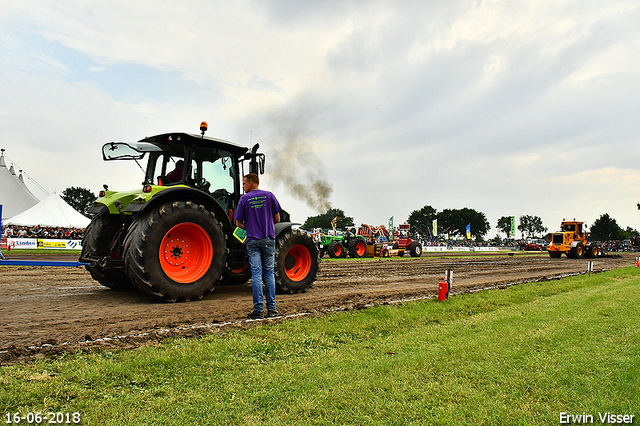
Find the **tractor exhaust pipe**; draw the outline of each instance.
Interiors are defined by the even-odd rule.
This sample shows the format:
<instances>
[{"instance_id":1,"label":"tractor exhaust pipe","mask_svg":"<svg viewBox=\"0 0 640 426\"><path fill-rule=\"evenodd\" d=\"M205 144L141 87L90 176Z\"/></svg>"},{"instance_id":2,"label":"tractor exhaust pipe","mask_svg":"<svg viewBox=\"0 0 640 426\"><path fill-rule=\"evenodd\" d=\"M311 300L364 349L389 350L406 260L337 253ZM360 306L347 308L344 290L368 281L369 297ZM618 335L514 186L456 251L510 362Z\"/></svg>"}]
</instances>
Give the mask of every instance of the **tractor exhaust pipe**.
<instances>
[{"instance_id":1,"label":"tractor exhaust pipe","mask_svg":"<svg viewBox=\"0 0 640 426\"><path fill-rule=\"evenodd\" d=\"M245 153L245 159L249 159L249 172L254 173L258 175L260 174L264 174L265 155L262 153L258 153L257 151L259 147L259 143L256 143L252 148L250 153Z\"/></svg>"}]
</instances>

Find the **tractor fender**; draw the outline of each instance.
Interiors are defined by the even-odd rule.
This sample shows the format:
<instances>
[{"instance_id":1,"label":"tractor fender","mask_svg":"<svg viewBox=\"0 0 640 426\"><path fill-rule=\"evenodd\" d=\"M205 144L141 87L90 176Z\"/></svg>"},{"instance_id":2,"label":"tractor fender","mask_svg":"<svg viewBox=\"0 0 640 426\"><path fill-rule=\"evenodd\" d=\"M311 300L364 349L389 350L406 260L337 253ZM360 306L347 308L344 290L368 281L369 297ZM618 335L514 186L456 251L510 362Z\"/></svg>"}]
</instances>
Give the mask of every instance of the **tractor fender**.
<instances>
[{"instance_id":1,"label":"tractor fender","mask_svg":"<svg viewBox=\"0 0 640 426\"><path fill-rule=\"evenodd\" d=\"M182 186L174 188L168 188L155 194L152 199L145 203L130 203L125 210L128 213L139 214L146 211L151 208L170 201L177 201L190 202L203 206L213 214L220 224L225 232L230 232L233 228L228 214L217 200L216 200L209 194L203 191L197 189Z\"/></svg>"},{"instance_id":2,"label":"tractor fender","mask_svg":"<svg viewBox=\"0 0 640 426\"><path fill-rule=\"evenodd\" d=\"M299 223L285 222L280 222L275 224L275 233L276 239L282 233L292 228L293 225L300 225Z\"/></svg>"},{"instance_id":3,"label":"tractor fender","mask_svg":"<svg viewBox=\"0 0 640 426\"><path fill-rule=\"evenodd\" d=\"M570 243L570 248L574 248L577 247L578 244L582 243L582 241L576 240L575 240ZM584 246L584 243L583 244Z\"/></svg>"}]
</instances>

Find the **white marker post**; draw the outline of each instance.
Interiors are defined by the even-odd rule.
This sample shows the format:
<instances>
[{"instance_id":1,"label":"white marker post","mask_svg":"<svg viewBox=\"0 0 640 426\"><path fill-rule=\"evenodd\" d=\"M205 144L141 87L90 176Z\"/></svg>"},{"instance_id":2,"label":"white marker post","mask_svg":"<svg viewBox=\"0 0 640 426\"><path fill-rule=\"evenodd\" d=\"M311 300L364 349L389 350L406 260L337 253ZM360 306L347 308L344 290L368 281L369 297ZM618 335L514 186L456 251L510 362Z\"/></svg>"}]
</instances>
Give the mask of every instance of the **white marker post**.
<instances>
[{"instance_id":1,"label":"white marker post","mask_svg":"<svg viewBox=\"0 0 640 426\"><path fill-rule=\"evenodd\" d=\"M588 264L588 268L587 270L590 278L592 271L593 273L593 261L589 261Z\"/></svg>"}]
</instances>

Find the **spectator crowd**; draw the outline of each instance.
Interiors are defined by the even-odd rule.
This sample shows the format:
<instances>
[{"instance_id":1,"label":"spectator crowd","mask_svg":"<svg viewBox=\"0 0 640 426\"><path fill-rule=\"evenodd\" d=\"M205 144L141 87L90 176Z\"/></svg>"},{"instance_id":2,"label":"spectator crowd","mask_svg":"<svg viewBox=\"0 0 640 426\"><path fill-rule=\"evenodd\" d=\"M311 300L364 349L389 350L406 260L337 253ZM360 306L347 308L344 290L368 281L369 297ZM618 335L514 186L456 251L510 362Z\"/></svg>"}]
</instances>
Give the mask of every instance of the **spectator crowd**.
<instances>
[{"instance_id":1,"label":"spectator crowd","mask_svg":"<svg viewBox=\"0 0 640 426\"><path fill-rule=\"evenodd\" d=\"M85 229L42 226L25 226L7 225L9 226L2 225L1 231L0 233L2 238L30 238L53 239L62 239L81 240Z\"/></svg>"}]
</instances>

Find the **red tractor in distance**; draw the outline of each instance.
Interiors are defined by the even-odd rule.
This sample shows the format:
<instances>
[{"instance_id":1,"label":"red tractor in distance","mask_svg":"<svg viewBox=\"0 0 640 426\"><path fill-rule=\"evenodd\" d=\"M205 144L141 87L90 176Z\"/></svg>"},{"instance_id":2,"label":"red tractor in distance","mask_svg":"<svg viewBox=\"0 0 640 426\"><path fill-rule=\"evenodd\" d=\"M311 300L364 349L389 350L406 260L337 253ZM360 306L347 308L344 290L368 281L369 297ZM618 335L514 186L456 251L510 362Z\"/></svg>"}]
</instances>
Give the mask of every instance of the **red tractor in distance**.
<instances>
[{"instance_id":1,"label":"red tractor in distance","mask_svg":"<svg viewBox=\"0 0 640 426\"><path fill-rule=\"evenodd\" d=\"M399 249L398 256L403 256L405 251L409 251L411 257L420 257L422 254L422 245L420 242L413 240L410 225L405 223L406 224L400 224L396 229L393 234L393 249Z\"/></svg>"}]
</instances>

